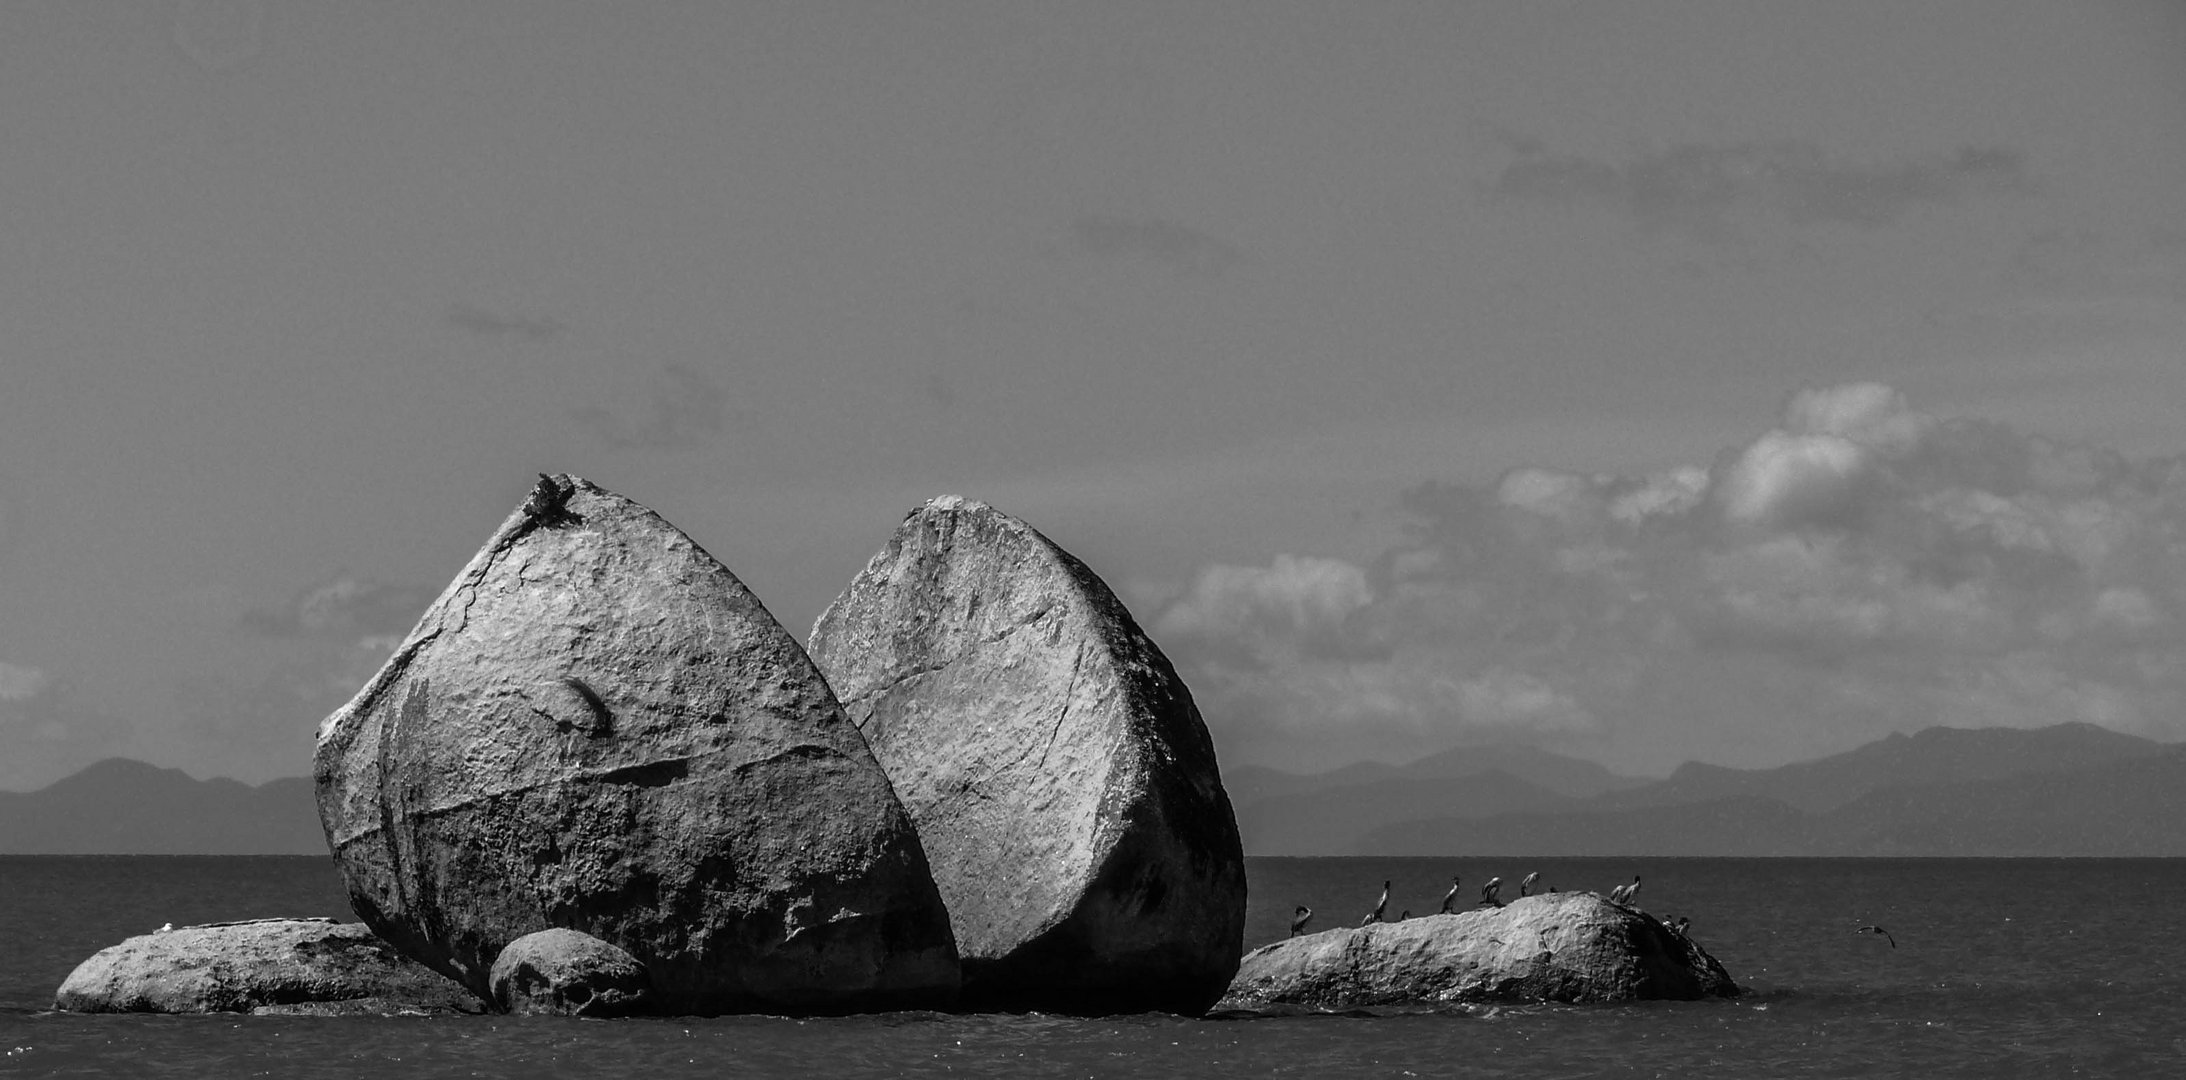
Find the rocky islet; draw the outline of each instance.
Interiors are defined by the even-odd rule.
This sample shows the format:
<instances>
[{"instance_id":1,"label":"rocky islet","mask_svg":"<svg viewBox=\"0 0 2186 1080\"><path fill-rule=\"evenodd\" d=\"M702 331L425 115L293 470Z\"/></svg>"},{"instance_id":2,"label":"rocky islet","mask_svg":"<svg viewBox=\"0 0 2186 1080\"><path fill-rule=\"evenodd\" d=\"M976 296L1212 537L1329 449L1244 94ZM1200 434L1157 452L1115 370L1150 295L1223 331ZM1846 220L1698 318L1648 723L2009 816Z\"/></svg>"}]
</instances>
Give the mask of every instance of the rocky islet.
<instances>
[{"instance_id":1,"label":"rocky islet","mask_svg":"<svg viewBox=\"0 0 2186 1080\"><path fill-rule=\"evenodd\" d=\"M1096 574L1025 524L977 502L945 496L914 512L815 628L810 658L727 569L651 511L575 477L546 477L427 612L379 674L323 725L315 771L323 823L364 926L314 918L221 924L135 937L86 960L61 988L55 1007L78 1011L247 1011L324 1015L495 1010L576 1015L758 1011L804 1013L940 1007L1091 1012L1319 1007L1482 1000L1600 1001L1737 992L1713 957L1636 910L1583 893L1279 942L1239 959L1244 896L1242 854L1209 739L1181 680Z\"/></svg>"}]
</instances>

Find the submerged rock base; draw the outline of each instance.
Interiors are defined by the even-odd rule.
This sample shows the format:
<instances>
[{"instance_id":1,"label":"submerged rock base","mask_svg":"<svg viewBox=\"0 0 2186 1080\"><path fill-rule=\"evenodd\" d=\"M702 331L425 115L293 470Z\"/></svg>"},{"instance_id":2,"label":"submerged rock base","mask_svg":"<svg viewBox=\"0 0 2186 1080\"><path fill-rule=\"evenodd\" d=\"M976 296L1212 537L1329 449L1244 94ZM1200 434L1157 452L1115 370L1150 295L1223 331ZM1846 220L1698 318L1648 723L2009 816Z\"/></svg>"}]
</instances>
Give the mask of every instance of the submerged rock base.
<instances>
[{"instance_id":1,"label":"submerged rock base","mask_svg":"<svg viewBox=\"0 0 2186 1080\"><path fill-rule=\"evenodd\" d=\"M1642 911L1589 891L1524 897L1505 906L1324 932L1266 945L1247 954L1218 1009L1253 1010L1276 1006L1342 1009L1379 1006L1542 1001L1572 1003L1735 996L1740 990L1720 964L1697 944Z\"/></svg>"}]
</instances>

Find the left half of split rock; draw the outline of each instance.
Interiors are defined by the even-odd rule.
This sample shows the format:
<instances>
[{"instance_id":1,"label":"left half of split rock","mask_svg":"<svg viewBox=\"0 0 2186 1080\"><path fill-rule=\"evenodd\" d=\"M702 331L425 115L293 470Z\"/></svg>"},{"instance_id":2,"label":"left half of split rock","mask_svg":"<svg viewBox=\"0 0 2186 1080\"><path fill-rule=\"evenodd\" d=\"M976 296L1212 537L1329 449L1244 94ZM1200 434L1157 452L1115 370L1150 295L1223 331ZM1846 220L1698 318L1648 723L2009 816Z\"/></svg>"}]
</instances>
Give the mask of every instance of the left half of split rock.
<instances>
[{"instance_id":1,"label":"left half of split rock","mask_svg":"<svg viewBox=\"0 0 2186 1080\"><path fill-rule=\"evenodd\" d=\"M678 1013L762 1011L817 1013L950 1006L960 981L951 928L917 835L882 770L805 652L728 569L656 513L579 478L547 476L436 600L377 676L321 726L314 768L320 816L358 916L400 950L490 999L493 962L509 942L548 927L578 930L627 951L650 971L654 1009Z\"/></svg>"}]
</instances>

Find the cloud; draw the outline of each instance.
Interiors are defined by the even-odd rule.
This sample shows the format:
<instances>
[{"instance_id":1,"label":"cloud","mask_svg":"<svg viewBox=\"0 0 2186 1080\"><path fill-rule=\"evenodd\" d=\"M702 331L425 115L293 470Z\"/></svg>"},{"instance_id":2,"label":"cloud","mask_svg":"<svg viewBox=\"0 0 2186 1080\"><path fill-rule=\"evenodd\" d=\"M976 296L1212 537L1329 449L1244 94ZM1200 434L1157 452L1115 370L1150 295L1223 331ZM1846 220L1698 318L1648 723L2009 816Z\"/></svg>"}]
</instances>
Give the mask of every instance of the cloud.
<instances>
[{"instance_id":1,"label":"cloud","mask_svg":"<svg viewBox=\"0 0 2186 1080\"><path fill-rule=\"evenodd\" d=\"M1149 624L1190 683L1227 754L1301 767L1371 756L1404 757L1463 742L1521 740L1636 768L1665 769L1689 758L1736 765L1772 765L1935 724L2033 726L2077 719L2167 740L2186 737L2186 458L2136 460L2103 448L2063 443L1988 420L1924 414L1888 386L1862 383L1792 393L1771 426L1704 465L1633 476L1520 467L1485 485L1427 483L1403 494L1407 538L1364 563L1287 555L1266 566L1209 566Z\"/></svg>"},{"instance_id":2,"label":"cloud","mask_svg":"<svg viewBox=\"0 0 2186 1080\"><path fill-rule=\"evenodd\" d=\"M2022 193L2031 189L2021 154L2005 147L1965 147L1950 155L1867 164L1834 163L1818 147L1800 141L1750 142L1715 145L1686 143L1619 161L1551 154L1537 141L1506 133L1502 141L1513 157L1486 187L1492 197L1557 205L1594 204L1627 216L1645 229L1679 233L1711 244L1737 239L1742 219L1766 217L1796 225L1832 224L1871 229L1890 225L1918 206L1955 204L1974 197Z\"/></svg>"},{"instance_id":3,"label":"cloud","mask_svg":"<svg viewBox=\"0 0 2186 1080\"><path fill-rule=\"evenodd\" d=\"M1163 633L1241 645L1240 658L1258 656L1267 662L1281 662L1283 656L1266 656L1265 647L1275 645L1282 654L1295 648L1325 655L1343 652L1337 645L1347 639L1346 619L1373 601L1364 571L1342 560L1278 555L1268 568L1216 565L1203 568L1187 592L1165 607L1156 628Z\"/></svg>"},{"instance_id":4,"label":"cloud","mask_svg":"<svg viewBox=\"0 0 2186 1080\"><path fill-rule=\"evenodd\" d=\"M0 701L22 701L37 697L50 685L51 680L41 669L0 662Z\"/></svg>"},{"instance_id":5,"label":"cloud","mask_svg":"<svg viewBox=\"0 0 2186 1080\"><path fill-rule=\"evenodd\" d=\"M443 318L448 326L481 336L512 336L542 342L567 333L568 327L557 320L500 314L469 304L459 302L450 305Z\"/></svg>"},{"instance_id":6,"label":"cloud","mask_svg":"<svg viewBox=\"0 0 2186 1080\"><path fill-rule=\"evenodd\" d=\"M437 595L438 591L415 585L394 584L344 575L306 588L282 606L247 610L239 620L240 627L257 636L342 641L406 635Z\"/></svg>"},{"instance_id":7,"label":"cloud","mask_svg":"<svg viewBox=\"0 0 2186 1080\"><path fill-rule=\"evenodd\" d=\"M607 445L619 449L673 449L694 445L723 431L728 404L728 393L699 371L679 364L666 364L650 379L648 408L637 418L626 418L601 405L589 405L570 411L570 417Z\"/></svg>"},{"instance_id":8,"label":"cloud","mask_svg":"<svg viewBox=\"0 0 2186 1080\"><path fill-rule=\"evenodd\" d=\"M1142 259L1168 266L1179 274L1216 277L1243 259L1243 252L1224 241L1172 221L1156 218L1137 219L1098 215L1081 215L1071 222L1072 237L1081 251L1095 256Z\"/></svg>"}]
</instances>

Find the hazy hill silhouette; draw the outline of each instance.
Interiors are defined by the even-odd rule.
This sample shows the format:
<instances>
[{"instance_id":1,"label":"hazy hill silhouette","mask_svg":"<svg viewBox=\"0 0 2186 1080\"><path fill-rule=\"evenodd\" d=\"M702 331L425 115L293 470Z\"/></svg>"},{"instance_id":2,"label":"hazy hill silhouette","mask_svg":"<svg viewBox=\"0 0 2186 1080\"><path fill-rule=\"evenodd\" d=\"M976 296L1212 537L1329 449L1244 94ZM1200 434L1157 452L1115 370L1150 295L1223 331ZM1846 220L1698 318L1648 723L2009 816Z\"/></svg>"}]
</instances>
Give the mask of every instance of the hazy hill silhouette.
<instances>
[{"instance_id":1,"label":"hazy hill silhouette","mask_svg":"<svg viewBox=\"0 0 2186 1080\"><path fill-rule=\"evenodd\" d=\"M1246 766L1224 773L1249 854L1815 855L2186 856L2186 749L2080 724L2038 729L1936 729L1891 736L1838 755L1759 771L1689 764L1661 782L1618 776L1595 764L1523 747L1465 748L1395 766L1368 762L1310 775ZM287 778L252 787L229 779L195 780L178 770L109 758L37 792L0 794L0 854L325 854L309 779Z\"/></svg>"},{"instance_id":2,"label":"hazy hill silhouette","mask_svg":"<svg viewBox=\"0 0 2186 1080\"><path fill-rule=\"evenodd\" d=\"M1549 855L2186 856L2186 749L2075 723L2041 729L1927 730L1912 736L1894 736L1834 757L1767 770L1746 771L1687 766L1666 781L1549 810L1391 822L1360 836L1360 854L1438 854L1463 851Z\"/></svg>"},{"instance_id":3,"label":"hazy hill silhouette","mask_svg":"<svg viewBox=\"0 0 2186 1080\"><path fill-rule=\"evenodd\" d=\"M315 807L312 781L302 778L284 778L254 787L226 778L197 781L181 771L117 758L100 761L41 790L26 793L0 792L0 854L326 854L327 848Z\"/></svg>"},{"instance_id":4,"label":"hazy hill silhouette","mask_svg":"<svg viewBox=\"0 0 2186 1080\"><path fill-rule=\"evenodd\" d=\"M1668 778L1603 799L1601 806L1619 808L1683 804L1744 795L1763 796L1809 812L1828 811L1881 788L1994 779L2095 765L2156 755L2166 750L2167 745L2076 721L2037 729L1976 729L1928 728L1911 735L1896 733L1838 755L1766 769L1741 770L1697 763L1685 763Z\"/></svg>"},{"instance_id":5,"label":"hazy hill silhouette","mask_svg":"<svg viewBox=\"0 0 2186 1080\"><path fill-rule=\"evenodd\" d=\"M1474 816L1555 807L1646 782L1612 773L1600 765L1525 746L1506 745L1454 749L1400 766L1362 762L1322 773L1302 775L1249 766L1224 771L1224 786L1230 796L1246 851L1257 855L1332 855L1353 853L1362 834L1391 822L1440 815Z\"/></svg>"}]
</instances>

